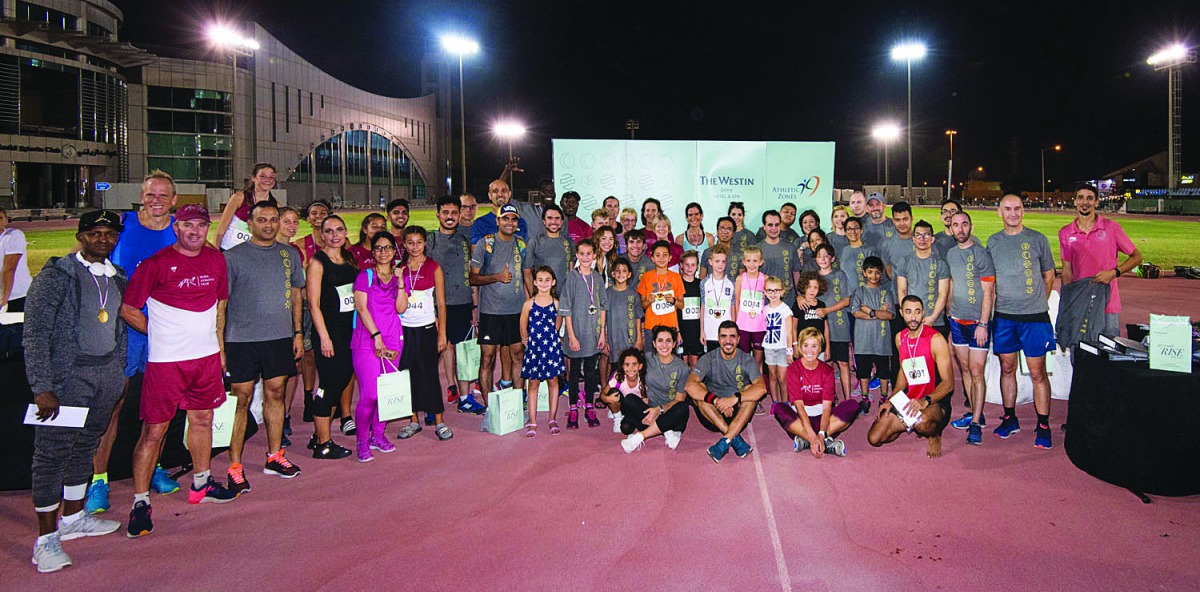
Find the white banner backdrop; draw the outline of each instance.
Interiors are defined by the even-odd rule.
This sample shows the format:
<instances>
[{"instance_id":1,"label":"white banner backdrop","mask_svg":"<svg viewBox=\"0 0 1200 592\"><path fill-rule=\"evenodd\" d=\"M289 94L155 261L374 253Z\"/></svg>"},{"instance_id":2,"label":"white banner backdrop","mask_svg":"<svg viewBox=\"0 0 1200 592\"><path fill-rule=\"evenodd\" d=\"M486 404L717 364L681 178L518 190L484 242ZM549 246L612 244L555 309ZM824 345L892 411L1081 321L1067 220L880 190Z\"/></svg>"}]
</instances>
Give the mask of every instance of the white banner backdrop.
<instances>
[{"instance_id":1,"label":"white banner backdrop","mask_svg":"<svg viewBox=\"0 0 1200 592\"><path fill-rule=\"evenodd\" d=\"M705 210L705 230L714 231L716 220L726 214L730 202L743 202L746 209L746 227L758 229L762 213L788 202L795 203L799 213L811 208L820 215L823 227L828 231L833 199L834 142L818 142L596 140L554 139L553 145L556 192L576 191L581 195L580 218L590 222L590 213L601 206L606 196L618 197L622 208L630 207L639 212L645 198L657 197L672 222L672 230L677 233L686 227L684 214L687 203L698 202Z\"/></svg>"}]
</instances>

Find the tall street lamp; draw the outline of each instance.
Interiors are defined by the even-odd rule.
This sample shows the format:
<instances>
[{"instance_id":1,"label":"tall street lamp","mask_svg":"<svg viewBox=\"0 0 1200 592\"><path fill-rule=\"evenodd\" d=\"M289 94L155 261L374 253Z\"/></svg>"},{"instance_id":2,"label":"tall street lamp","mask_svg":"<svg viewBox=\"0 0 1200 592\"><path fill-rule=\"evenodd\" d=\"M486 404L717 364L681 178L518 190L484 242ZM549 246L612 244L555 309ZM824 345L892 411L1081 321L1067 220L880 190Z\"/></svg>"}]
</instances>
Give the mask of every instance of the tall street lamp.
<instances>
[{"instance_id":1,"label":"tall street lamp","mask_svg":"<svg viewBox=\"0 0 1200 592\"><path fill-rule=\"evenodd\" d=\"M947 192L946 199L950 199L952 195L953 151L953 141L954 137L958 132L955 130L951 129L944 132L949 138L949 147L950 151L949 156L947 186Z\"/></svg>"},{"instance_id":2,"label":"tall street lamp","mask_svg":"<svg viewBox=\"0 0 1200 592\"><path fill-rule=\"evenodd\" d=\"M1181 153L1181 118L1182 66L1196 62L1196 52L1180 43L1176 43L1157 52L1147 59L1147 63L1157 70L1167 70L1169 86L1168 167L1168 191L1174 191L1178 183L1182 160Z\"/></svg>"},{"instance_id":3,"label":"tall street lamp","mask_svg":"<svg viewBox=\"0 0 1200 592\"><path fill-rule=\"evenodd\" d=\"M458 60L460 100L460 132L461 154L462 184L460 192L467 191L467 186L466 148L465 139L465 112L463 66L463 56L472 55L479 51L479 43L473 39L459 35L446 35L441 37L441 42L444 49L449 52L456 55Z\"/></svg>"},{"instance_id":4,"label":"tall street lamp","mask_svg":"<svg viewBox=\"0 0 1200 592\"><path fill-rule=\"evenodd\" d=\"M239 189L236 182L237 174L236 141L235 123L237 116L237 60L239 56L252 57L255 51L260 49L260 44L252 37L246 37L234 29L220 25L209 28L208 35L213 43L231 57L232 67L232 88L230 104L230 119L229 123L230 145L230 176L232 192Z\"/></svg>"},{"instance_id":5,"label":"tall street lamp","mask_svg":"<svg viewBox=\"0 0 1200 592\"><path fill-rule=\"evenodd\" d=\"M1040 150L1041 158L1041 199L1045 203L1045 185L1046 181L1045 164L1045 153L1048 151L1061 152L1061 145L1056 144L1050 147L1043 148Z\"/></svg>"},{"instance_id":6,"label":"tall street lamp","mask_svg":"<svg viewBox=\"0 0 1200 592\"><path fill-rule=\"evenodd\" d=\"M509 120L499 122L493 125L492 131L495 136L500 139L506 141L508 149L508 162L512 165L513 161L513 141L522 138L526 132L526 128L518 122ZM509 181L510 186L513 185L512 176L515 172L511 166L507 168L510 172Z\"/></svg>"},{"instance_id":7,"label":"tall street lamp","mask_svg":"<svg viewBox=\"0 0 1200 592\"><path fill-rule=\"evenodd\" d=\"M872 130L872 136L884 146L884 185L890 185L888 155L888 148L890 143L899 137L900 133L900 129L897 124L890 122L887 122L876 125Z\"/></svg>"},{"instance_id":8,"label":"tall street lamp","mask_svg":"<svg viewBox=\"0 0 1200 592\"><path fill-rule=\"evenodd\" d=\"M912 97L911 66L913 61L923 59L928 51L923 42L906 42L893 47L891 51L891 58L895 61L902 61L906 63L907 83L907 114L908 118L906 134L907 140L908 165L907 170L907 186L911 192L913 175L912 156L912 138L911 133L913 125L912 118Z\"/></svg>"}]
</instances>

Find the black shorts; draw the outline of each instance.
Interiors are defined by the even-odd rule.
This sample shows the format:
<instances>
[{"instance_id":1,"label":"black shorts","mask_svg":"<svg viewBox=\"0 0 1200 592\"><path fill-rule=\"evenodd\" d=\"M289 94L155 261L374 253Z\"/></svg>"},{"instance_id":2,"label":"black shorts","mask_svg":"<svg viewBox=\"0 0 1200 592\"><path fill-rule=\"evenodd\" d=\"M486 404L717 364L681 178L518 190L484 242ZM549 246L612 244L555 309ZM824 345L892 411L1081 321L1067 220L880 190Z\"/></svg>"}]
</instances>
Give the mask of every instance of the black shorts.
<instances>
[{"instance_id":1,"label":"black shorts","mask_svg":"<svg viewBox=\"0 0 1200 592\"><path fill-rule=\"evenodd\" d=\"M708 351L705 344L703 344L697 339L693 341L685 341L679 346L682 350L682 355L700 356L705 354Z\"/></svg>"},{"instance_id":2,"label":"black shorts","mask_svg":"<svg viewBox=\"0 0 1200 592\"><path fill-rule=\"evenodd\" d=\"M293 340L289 338L259 342L225 342L226 366L230 382L235 384L240 383L253 382L261 378L265 380L283 376L294 376L296 372L296 364L292 349Z\"/></svg>"},{"instance_id":3,"label":"black shorts","mask_svg":"<svg viewBox=\"0 0 1200 592\"><path fill-rule=\"evenodd\" d=\"M698 421L706 430L715 433L721 433L721 431L711 422L704 416L695 400L689 399ZM727 423L732 422L734 416L736 416L737 408L735 408L734 415L730 417L725 417ZM750 418L746 426L748 428L754 417L752 414Z\"/></svg>"},{"instance_id":4,"label":"black shorts","mask_svg":"<svg viewBox=\"0 0 1200 592\"><path fill-rule=\"evenodd\" d=\"M830 341L830 349L832 357L832 361L850 363L850 342Z\"/></svg>"},{"instance_id":5,"label":"black shorts","mask_svg":"<svg viewBox=\"0 0 1200 592\"><path fill-rule=\"evenodd\" d=\"M479 317L478 338L480 346L504 346L521 343L520 328L520 314L504 315L495 315L480 313Z\"/></svg>"},{"instance_id":6,"label":"black shorts","mask_svg":"<svg viewBox=\"0 0 1200 592\"><path fill-rule=\"evenodd\" d=\"M861 380L870 379L872 366L876 369L876 376L882 380L890 380L889 376L890 368L890 356L862 354L855 354L855 369L856 377Z\"/></svg>"},{"instance_id":7,"label":"black shorts","mask_svg":"<svg viewBox=\"0 0 1200 592\"><path fill-rule=\"evenodd\" d=\"M448 343L452 345L466 341L468 337L472 325L474 305L470 303L457 305L446 305L446 334Z\"/></svg>"}]
</instances>

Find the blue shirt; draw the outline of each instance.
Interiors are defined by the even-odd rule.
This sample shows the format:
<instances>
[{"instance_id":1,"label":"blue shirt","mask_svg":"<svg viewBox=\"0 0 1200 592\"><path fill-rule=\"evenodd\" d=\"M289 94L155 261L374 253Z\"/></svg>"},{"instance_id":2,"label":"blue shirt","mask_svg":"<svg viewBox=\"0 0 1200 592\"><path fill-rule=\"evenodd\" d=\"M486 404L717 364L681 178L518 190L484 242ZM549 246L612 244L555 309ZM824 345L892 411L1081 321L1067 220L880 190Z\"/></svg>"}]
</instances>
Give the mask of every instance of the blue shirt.
<instances>
[{"instance_id":1,"label":"blue shirt","mask_svg":"<svg viewBox=\"0 0 1200 592\"><path fill-rule=\"evenodd\" d=\"M472 246L481 239L489 234L498 234L498 229L497 218L494 212L490 212L477 218L474 222L471 231L470 242ZM527 224L523 218L519 218L518 229L515 234L523 239L526 239L527 231Z\"/></svg>"}]
</instances>

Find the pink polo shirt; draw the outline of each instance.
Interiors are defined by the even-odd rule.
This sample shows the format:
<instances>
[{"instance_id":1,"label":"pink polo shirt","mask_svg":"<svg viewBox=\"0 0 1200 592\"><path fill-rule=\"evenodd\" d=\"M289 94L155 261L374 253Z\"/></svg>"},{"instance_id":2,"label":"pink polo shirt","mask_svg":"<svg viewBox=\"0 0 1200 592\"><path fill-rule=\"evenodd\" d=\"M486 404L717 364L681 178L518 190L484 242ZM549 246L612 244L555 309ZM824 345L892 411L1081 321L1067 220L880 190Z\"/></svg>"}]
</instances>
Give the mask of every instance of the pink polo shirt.
<instances>
[{"instance_id":1,"label":"pink polo shirt","mask_svg":"<svg viewBox=\"0 0 1200 592\"><path fill-rule=\"evenodd\" d=\"M1071 262L1074 278L1094 277L1099 272L1116 268L1118 264L1117 253L1132 254L1135 249L1134 245L1117 222L1097 215L1096 223L1090 232L1082 232L1074 220L1059 230L1060 249L1062 262ZM1122 310L1118 287L1118 281L1114 279L1110 284L1111 288L1110 297L1105 313L1118 313Z\"/></svg>"}]
</instances>

